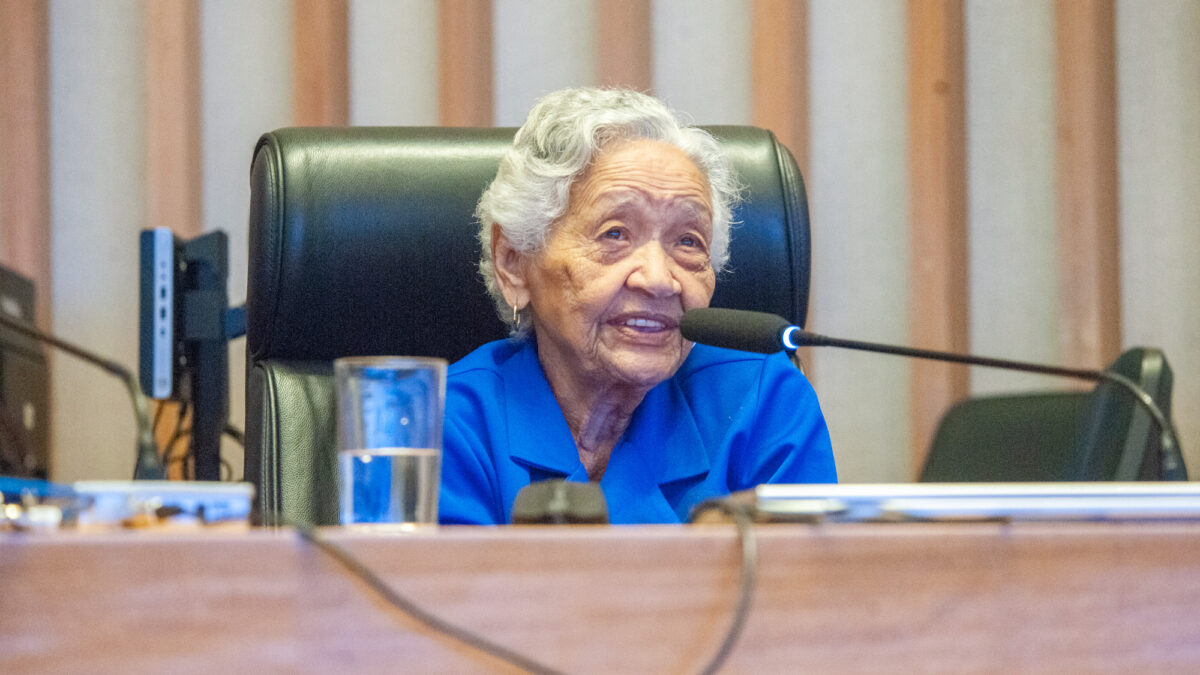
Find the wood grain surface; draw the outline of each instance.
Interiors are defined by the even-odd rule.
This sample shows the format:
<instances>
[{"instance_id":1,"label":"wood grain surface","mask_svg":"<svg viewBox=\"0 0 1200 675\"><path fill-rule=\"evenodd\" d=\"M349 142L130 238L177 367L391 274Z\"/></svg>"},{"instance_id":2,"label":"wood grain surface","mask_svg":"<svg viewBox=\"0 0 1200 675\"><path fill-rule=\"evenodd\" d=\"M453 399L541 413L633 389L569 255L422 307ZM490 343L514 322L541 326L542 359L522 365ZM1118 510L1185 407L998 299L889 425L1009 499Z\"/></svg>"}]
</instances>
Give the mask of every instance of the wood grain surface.
<instances>
[{"instance_id":1,"label":"wood grain surface","mask_svg":"<svg viewBox=\"0 0 1200 675\"><path fill-rule=\"evenodd\" d=\"M759 526L759 585L746 628L723 672L1196 672L1200 663L1200 523L778 525ZM245 534L133 532L0 536L0 672L516 672L508 665L441 635L389 607L341 566L291 532L262 530ZM729 526L443 528L425 534L377 536L326 529L323 534L357 555L395 589L440 617L561 671L576 673L691 673L704 666L725 633L736 598L740 561L736 532Z\"/></svg>"}]
</instances>

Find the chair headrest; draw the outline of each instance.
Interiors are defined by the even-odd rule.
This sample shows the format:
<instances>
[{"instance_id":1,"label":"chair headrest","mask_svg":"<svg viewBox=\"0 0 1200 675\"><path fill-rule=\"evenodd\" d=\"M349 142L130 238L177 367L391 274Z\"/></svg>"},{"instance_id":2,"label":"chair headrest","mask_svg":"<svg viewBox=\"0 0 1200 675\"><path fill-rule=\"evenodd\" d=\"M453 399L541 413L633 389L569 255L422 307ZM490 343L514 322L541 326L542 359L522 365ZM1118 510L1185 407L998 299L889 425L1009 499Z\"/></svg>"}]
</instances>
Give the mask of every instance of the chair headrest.
<instances>
[{"instance_id":1,"label":"chair headrest","mask_svg":"<svg viewBox=\"0 0 1200 675\"><path fill-rule=\"evenodd\" d=\"M287 128L264 134L257 145L252 163L247 312L247 346L250 363L266 359L327 360L347 355L398 354L438 356L454 361L486 342L506 335L478 273L479 246L473 212L480 194L495 174L500 156L510 145L515 128L353 127L349 128ZM729 271L718 278L713 305L777 313L802 325L807 314L810 254L808 209L802 179L792 156L768 131L752 127L708 127L725 147L746 190L745 201L735 210Z\"/></svg>"}]
</instances>

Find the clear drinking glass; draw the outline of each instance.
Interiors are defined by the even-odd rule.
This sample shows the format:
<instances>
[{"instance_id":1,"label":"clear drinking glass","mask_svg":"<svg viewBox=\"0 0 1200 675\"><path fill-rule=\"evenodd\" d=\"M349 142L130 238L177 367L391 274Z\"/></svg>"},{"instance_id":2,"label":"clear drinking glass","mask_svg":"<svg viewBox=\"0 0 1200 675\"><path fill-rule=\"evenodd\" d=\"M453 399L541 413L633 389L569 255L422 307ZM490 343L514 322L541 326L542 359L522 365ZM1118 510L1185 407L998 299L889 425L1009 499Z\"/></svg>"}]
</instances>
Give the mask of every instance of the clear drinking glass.
<instances>
[{"instance_id":1,"label":"clear drinking glass","mask_svg":"<svg viewBox=\"0 0 1200 675\"><path fill-rule=\"evenodd\" d=\"M394 356L340 358L334 362L338 415L337 419L340 513L341 524L386 524L406 529L435 524L437 519L447 361L435 358Z\"/></svg>"}]
</instances>

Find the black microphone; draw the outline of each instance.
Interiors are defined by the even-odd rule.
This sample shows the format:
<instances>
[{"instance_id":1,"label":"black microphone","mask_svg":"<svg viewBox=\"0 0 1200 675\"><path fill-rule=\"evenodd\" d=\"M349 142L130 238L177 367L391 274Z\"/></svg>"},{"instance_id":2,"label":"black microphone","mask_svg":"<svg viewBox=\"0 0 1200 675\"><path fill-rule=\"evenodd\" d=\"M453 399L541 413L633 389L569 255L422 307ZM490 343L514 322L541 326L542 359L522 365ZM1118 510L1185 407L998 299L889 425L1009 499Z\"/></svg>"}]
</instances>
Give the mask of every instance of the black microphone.
<instances>
[{"instance_id":1,"label":"black microphone","mask_svg":"<svg viewBox=\"0 0 1200 675\"><path fill-rule=\"evenodd\" d=\"M1059 367L1017 361L835 338L809 332L775 314L718 308L703 308L686 311L679 326L683 337L694 342L720 347L763 353L773 353L783 350L792 351L801 346L827 346L925 359L1076 378L1095 382L1104 381L1113 383L1129 392L1151 416L1160 430L1162 473L1164 480L1188 480L1175 428L1147 392L1126 376L1104 370Z\"/></svg>"},{"instance_id":2,"label":"black microphone","mask_svg":"<svg viewBox=\"0 0 1200 675\"><path fill-rule=\"evenodd\" d=\"M514 499L511 516L513 524L608 524L608 512L606 500L598 483L568 481L561 479L549 479L531 483L521 488Z\"/></svg>"},{"instance_id":3,"label":"black microphone","mask_svg":"<svg viewBox=\"0 0 1200 675\"><path fill-rule=\"evenodd\" d=\"M149 409L148 402L137 380L129 370L119 364L31 327L0 312L0 325L35 340L66 352L82 360L97 366L124 381L133 402L137 431L134 479L159 480L165 479L166 474L164 466L158 454L149 419Z\"/></svg>"}]
</instances>

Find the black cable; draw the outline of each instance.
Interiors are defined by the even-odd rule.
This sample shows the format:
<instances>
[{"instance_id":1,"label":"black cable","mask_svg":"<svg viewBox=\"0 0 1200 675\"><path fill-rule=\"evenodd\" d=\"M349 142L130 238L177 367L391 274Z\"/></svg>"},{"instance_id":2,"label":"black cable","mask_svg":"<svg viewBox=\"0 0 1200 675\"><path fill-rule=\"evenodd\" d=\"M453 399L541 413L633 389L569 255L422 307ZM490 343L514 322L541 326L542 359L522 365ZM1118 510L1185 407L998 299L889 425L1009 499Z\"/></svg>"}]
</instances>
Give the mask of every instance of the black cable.
<instances>
[{"instance_id":1,"label":"black cable","mask_svg":"<svg viewBox=\"0 0 1200 675\"><path fill-rule=\"evenodd\" d=\"M231 424L226 424L223 430L223 433L231 438L240 445L245 446L244 434L242 430L239 429Z\"/></svg>"},{"instance_id":2,"label":"black cable","mask_svg":"<svg viewBox=\"0 0 1200 675\"><path fill-rule=\"evenodd\" d=\"M191 428L181 426L185 416L181 415L179 421L173 434L166 444L163 457L164 466L168 467L176 463L180 463L180 480L188 480L187 470L191 452ZM175 453L175 448L181 440L186 442L181 453Z\"/></svg>"},{"instance_id":3,"label":"black cable","mask_svg":"<svg viewBox=\"0 0 1200 675\"><path fill-rule=\"evenodd\" d=\"M530 673L556 674L560 672L532 659L449 622L427 611L391 587L373 571L344 548L321 537L311 525L291 521L292 526L302 538L335 560L400 612L442 634L470 647L505 661ZM709 662L700 672L709 675L718 672L728 658L743 630L751 607L757 583L757 541L752 518L752 507L723 499L716 499L699 505L692 517L706 509L718 509L732 516L737 526L742 560L738 599L730 625L721 644Z\"/></svg>"},{"instance_id":4,"label":"black cable","mask_svg":"<svg viewBox=\"0 0 1200 675\"><path fill-rule=\"evenodd\" d=\"M194 458L191 451L190 436L191 428L183 428L176 431L173 437L168 441L163 458L164 465L168 467L176 463L193 462L192 464L184 464L180 474L185 474L189 468L194 472ZM228 460L221 458L220 463L224 476L221 481L233 482L234 471L232 465ZM174 447L182 440L188 440L188 445L184 447L184 452L177 455L174 454ZM186 474L182 478L187 479Z\"/></svg>"},{"instance_id":5,"label":"black cable","mask_svg":"<svg viewBox=\"0 0 1200 675\"><path fill-rule=\"evenodd\" d=\"M190 428L185 428L177 431L168 441L164 455L164 464L182 463L188 460L190 452ZM189 440L189 444L184 446L183 452L175 456L174 449L180 440Z\"/></svg>"},{"instance_id":6,"label":"black cable","mask_svg":"<svg viewBox=\"0 0 1200 675\"><path fill-rule=\"evenodd\" d=\"M313 527L299 523L291 523L301 537L335 560L388 602L391 606L428 627L461 643L507 662L530 673L555 674L559 672L517 652L495 643L482 636L455 625L423 609L414 602L392 588L374 572L344 548L319 536Z\"/></svg>"},{"instance_id":7,"label":"black cable","mask_svg":"<svg viewBox=\"0 0 1200 675\"><path fill-rule=\"evenodd\" d=\"M158 428L165 406L165 401L158 401L155 410L155 412L151 426L152 432L157 433Z\"/></svg>"},{"instance_id":8,"label":"black cable","mask_svg":"<svg viewBox=\"0 0 1200 675\"><path fill-rule=\"evenodd\" d=\"M704 502L697 506L692 515L691 520L704 511L711 509L719 510L731 516L737 527L742 556L739 595L731 623L721 644L709 662L700 672L706 675L711 675L719 671L731 653L744 628L751 606L757 583L757 541L752 518L753 506L737 503L725 497Z\"/></svg>"},{"instance_id":9,"label":"black cable","mask_svg":"<svg viewBox=\"0 0 1200 675\"><path fill-rule=\"evenodd\" d=\"M192 429L183 427L188 409L188 402L180 402L175 429L163 452L163 463L167 466L176 463L182 463L181 476L184 480L189 479L189 471L194 476L194 458L192 451L190 435ZM223 434L231 438L244 447L244 436L243 431L228 423L223 430ZM220 463L225 475L224 480L232 481L234 473L232 465L226 460L222 458ZM188 443L183 453L176 456L174 452L175 446L183 439L187 439ZM157 429L164 406L161 402L155 414L153 428Z\"/></svg>"},{"instance_id":10,"label":"black cable","mask_svg":"<svg viewBox=\"0 0 1200 675\"><path fill-rule=\"evenodd\" d=\"M180 434L189 408L189 404L186 400L177 404L177 413L174 431L172 433L171 442L178 438Z\"/></svg>"},{"instance_id":11,"label":"black cable","mask_svg":"<svg viewBox=\"0 0 1200 675\"><path fill-rule=\"evenodd\" d=\"M181 479L188 480L188 475L187 471L188 465L188 459L191 453L191 449L190 428L184 429L183 425L189 411L190 406L190 402L185 400L179 403L178 412L175 429L168 446L168 451L173 451L176 443L182 438L186 437L188 440L184 453L180 456L181 468Z\"/></svg>"}]
</instances>

